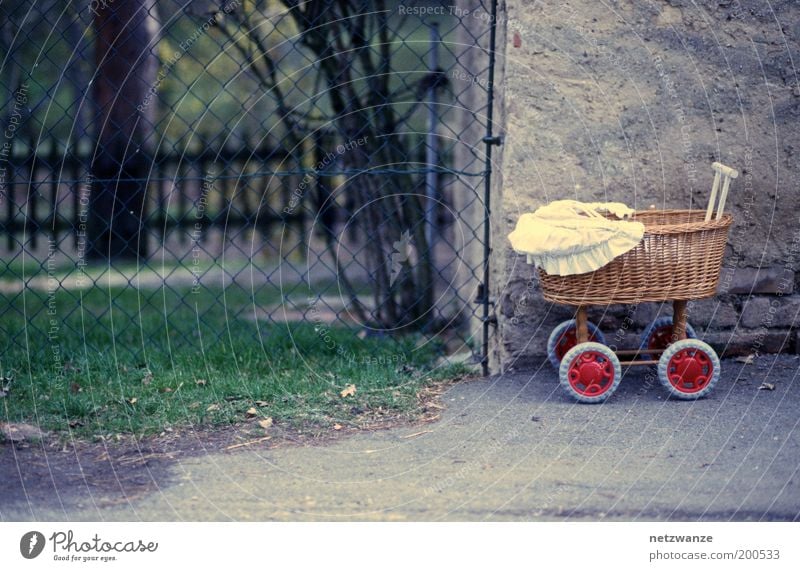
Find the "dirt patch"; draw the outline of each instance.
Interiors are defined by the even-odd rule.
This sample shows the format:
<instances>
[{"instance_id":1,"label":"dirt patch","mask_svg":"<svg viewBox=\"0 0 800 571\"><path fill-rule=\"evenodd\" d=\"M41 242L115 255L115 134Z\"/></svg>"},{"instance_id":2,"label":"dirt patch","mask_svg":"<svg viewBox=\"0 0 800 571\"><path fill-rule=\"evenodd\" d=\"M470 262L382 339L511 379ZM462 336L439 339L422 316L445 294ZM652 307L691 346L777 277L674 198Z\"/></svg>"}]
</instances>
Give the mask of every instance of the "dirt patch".
<instances>
[{"instance_id":1,"label":"dirt patch","mask_svg":"<svg viewBox=\"0 0 800 571\"><path fill-rule=\"evenodd\" d=\"M426 388L418 393L419 407L414 412L400 414L380 409L361 411L349 425L295 427L275 424L266 431L253 422L215 428L169 430L157 436L141 437L126 435L94 441L68 440L56 435L45 435L37 442L5 440L0 446L0 506L27 504L31 506L44 505L51 509L68 511L88 502L101 508L128 503L155 492L171 483L171 467L181 459L220 453L234 454L255 449L268 450L290 446L322 446L361 432L427 424L438 420L444 408L440 396L452 385L466 379L454 379Z\"/></svg>"}]
</instances>

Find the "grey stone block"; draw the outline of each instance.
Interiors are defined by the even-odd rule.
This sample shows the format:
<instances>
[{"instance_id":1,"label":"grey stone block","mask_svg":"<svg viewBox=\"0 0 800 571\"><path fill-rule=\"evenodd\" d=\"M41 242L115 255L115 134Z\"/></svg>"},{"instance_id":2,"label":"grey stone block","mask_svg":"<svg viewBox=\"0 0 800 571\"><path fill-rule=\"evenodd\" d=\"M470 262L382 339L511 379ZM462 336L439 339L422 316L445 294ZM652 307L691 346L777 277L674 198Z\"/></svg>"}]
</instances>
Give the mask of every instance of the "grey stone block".
<instances>
[{"instance_id":1,"label":"grey stone block","mask_svg":"<svg viewBox=\"0 0 800 571\"><path fill-rule=\"evenodd\" d=\"M618 304L603 306L593 306L588 313L589 319L600 326L604 333L633 330L641 330L652 322L657 317L661 304L653 303L642 303L637 305L622 305Z\"/></svg>"},{"instance_id":2,"label":"grey stone block","mask_svg":"<svg viewBox=\"0 0 800 571\"><path fill-rule=\"evenodd\" d=\"M780 293L785 295L792 294L794 290L794 272L787 271L781 266L753 268L737 268L723 267L717 291L721 294L732 293L730 294Z\"/></svg>"},{"instance_id":3,"label":"grey stone block","mask_svg":"<svg viewBox=\"0 0 800 571\"><path fill-rule=\"evenodd\" d=\"M746 302L742 313L742 325L746 327L764 327L768 328L775 327L795 327L798 323L798 314L800 310L800 294L791 296L783 296L753 297Z\"/></svg>"},{"instance_id":4,"label":"grey stone block","mask_svg":"<svg viewBox=\"0 0 800 571\"><path fill-rule=\"evenodd\" d=\"M739 314L732 304L715 298L698 300L689 303L689 313L688 317L689 321L693 326L713 329L720 328L728 328L736 326L739 318Z\"/></svg>"}]
</instances>

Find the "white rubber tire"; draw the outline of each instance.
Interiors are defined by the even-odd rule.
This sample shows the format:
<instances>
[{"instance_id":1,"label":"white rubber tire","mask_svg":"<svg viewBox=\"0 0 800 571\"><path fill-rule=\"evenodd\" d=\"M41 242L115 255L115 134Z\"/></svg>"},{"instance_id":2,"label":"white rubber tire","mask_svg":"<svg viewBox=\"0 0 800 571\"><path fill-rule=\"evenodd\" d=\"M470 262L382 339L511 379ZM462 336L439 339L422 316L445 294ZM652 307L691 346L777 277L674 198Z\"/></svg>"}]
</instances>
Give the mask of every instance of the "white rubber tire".
<instances>
[{"instance_id":1,"label":"white rubber tire","mask_svg":"<svg viewBox=\"0 0 800 571\"><path fill-rule=\"evenodd\" d=\"M685 339L671 344L660 357L658 367L658 377L661 383L673 397L684 400L696 400L704 397L710 393L719 380L721 373L721 363L715 351L706 343L697 339ZM676 378L675 364L670 363L675 356L682 351L687 349L695 352L695 356L698 352L704 353L704 357L696 358L693 367L703 369L705 374L708 378L700 390L684 391L675 385L683 379Z\"/></svg>"},{"instance_id":2,"label":"white rubber tire","mask_svg":"<svg viewBox=\"0 0 800 571\"><path fill-rule=\"evenodd\" d=\"M614 352L608 346L595 342L585 342L577 345L568 351L561 362L559 370L559 380L562 388L576 400L583 403L593 404L605 402L616 390L621 382L621 368L619 360ZM579 357L586 352L593 352L601 359L594 362L602 368L606 368L606 375L610 371L613 376L610 383L601 394L588 395L576 388L570 381L573 365L578 366Z\"/></svg>"},{"instance_id":3,"label":"white rubber tire","mask_svg":"<svg viewBox=\"0 0 800 571\"><path fill-rule=\"evenodd\" d=\"M577 323L575 319L571 319L563 322L554 328L549 337L547 345L547 352L548 358L552 366L558 371L561 364L561 359L559 359L557 351L557 346L563 334L570 329L576 329ZM587 322L590 337L594 337L594 341L602 344L606 344L604 336L602 332L596 325L591 322Z\"/></svg>"}]
</instances>

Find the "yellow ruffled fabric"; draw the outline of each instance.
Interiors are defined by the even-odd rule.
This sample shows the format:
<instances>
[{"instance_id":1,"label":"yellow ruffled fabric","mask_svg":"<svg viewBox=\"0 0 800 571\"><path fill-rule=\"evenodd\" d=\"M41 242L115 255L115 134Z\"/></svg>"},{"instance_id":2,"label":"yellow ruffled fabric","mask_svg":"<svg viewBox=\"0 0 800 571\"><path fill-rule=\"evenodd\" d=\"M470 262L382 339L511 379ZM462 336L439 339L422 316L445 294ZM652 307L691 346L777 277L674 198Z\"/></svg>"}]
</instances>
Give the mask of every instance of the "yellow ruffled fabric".
<instances>
[{"instance_id":1,"label":"yellow ruffled fabric","mask_svg":"<svg viewBox=\"0 0 800 571\"><path fill-rule=\"evenodd\" d=\"M586 203L570 200L561 200L548 204L531 213L523 214L518 221L515 229L508 237L515 251L527 255L528 262L544 269L548 274L564 276L586 273L599 269L617 257L635 248L645 234L643 223L622 219L615 220L602 216L600 212L608 212L620 218L630 216L634 211L622 203Z\"/></svg>"}]
</instances>

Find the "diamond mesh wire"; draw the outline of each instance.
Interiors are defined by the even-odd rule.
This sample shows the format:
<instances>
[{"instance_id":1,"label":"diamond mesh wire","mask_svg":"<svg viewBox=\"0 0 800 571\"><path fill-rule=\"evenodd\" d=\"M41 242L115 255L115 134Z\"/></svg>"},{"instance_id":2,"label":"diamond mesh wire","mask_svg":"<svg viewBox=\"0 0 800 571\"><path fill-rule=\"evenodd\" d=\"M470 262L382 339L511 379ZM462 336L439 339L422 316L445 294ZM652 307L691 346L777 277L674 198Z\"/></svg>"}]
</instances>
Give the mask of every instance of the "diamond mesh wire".
<instances>
[{"instance_id":1,"label":"diamond mesh wire","mask_svg":"<svg viewBox=\"0 0 800 571\"><path fill-rule=\"evenodd\" d=\"M16 360L56 353L64 337L83 339L86 352L116 351L144 361L151 343L168 344L173 350L195 351L204 344L229 342L231 330L251 330L254 343L295 323L314 323L319 330L345 326L361 336L414 336L446 353L480 350L476 298L483 271L485 149L481 141L487 129L491 2L432 3L248 1L98 0L88 3L45 0L2 2L0 89L3 135L0 144L0 368L17 367Z\"/></svg>"}]
</instances>

